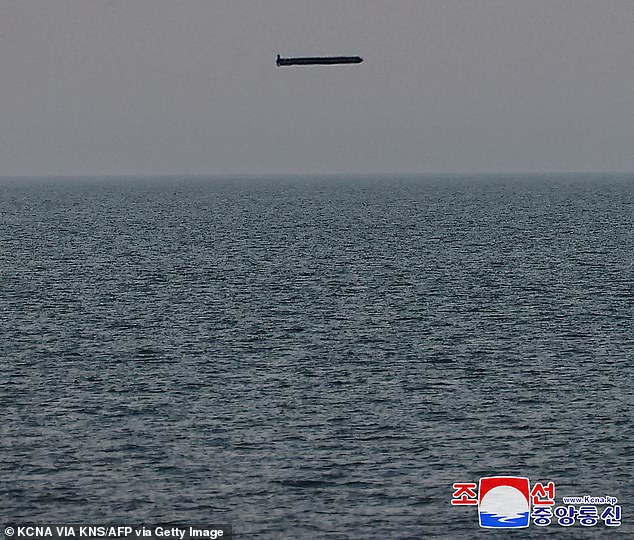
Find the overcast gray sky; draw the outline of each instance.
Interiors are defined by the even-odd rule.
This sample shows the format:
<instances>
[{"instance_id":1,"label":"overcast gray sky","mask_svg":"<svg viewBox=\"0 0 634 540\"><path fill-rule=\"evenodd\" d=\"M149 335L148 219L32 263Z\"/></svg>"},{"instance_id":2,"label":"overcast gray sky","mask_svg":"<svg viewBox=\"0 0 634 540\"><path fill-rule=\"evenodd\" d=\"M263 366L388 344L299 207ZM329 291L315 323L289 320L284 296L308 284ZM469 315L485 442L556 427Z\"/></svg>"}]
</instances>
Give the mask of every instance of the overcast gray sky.
<instances>
[{"instance_id":1,"label":"overcast gray sky","mask_svg":"<svg viewBox=\"0 0 634 540\"><path fill-rule=\"evenodd\" d=\"M234 174L535 171L634 171L634 0L38 0L0 0L0 175ZM365 63L353 66L276 68L275 54L290 55L348 54L364 56Z\"/></svg>"}]
</instances>

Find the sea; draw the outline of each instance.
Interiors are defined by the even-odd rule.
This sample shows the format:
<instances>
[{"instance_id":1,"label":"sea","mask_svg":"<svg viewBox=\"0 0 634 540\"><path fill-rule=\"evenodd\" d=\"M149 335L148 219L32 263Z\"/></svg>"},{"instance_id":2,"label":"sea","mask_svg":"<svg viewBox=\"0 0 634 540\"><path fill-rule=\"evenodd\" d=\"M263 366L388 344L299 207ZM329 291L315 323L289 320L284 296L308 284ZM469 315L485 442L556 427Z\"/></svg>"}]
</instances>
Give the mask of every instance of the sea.
<instances>
[{"instance_id":1,"label":"sea","mask_svg":"<svg viewBox=\"0 0 634 540\"><path fill-rule=\"evenodd\" d=\"M478 483L482 477L527 477L532 485L554 483L556 508L566 496L616 497L621 510L620 525L606 525L600 504L596 524L562 526L554 513L551 524L518 530L522 538L634 537L634 427L634 174L506 175L58 178L3 178L0 186L0 524L232 525L234 538L354 539L510 537L513 532L480 529L477 505L454 505L455 483Z\"/></svg>"}]
</instances>

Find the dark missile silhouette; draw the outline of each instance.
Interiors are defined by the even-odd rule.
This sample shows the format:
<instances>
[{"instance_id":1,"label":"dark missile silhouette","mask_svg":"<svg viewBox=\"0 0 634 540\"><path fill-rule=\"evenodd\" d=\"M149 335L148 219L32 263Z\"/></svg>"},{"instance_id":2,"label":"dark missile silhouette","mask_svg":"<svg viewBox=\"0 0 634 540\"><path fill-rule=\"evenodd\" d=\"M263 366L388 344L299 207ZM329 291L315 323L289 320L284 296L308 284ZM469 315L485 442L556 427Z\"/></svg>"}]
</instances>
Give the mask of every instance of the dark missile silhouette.
<instances>
[{"instance_id":1,"label":"dark missile silhouette","mask_svg":"<svg viewBox=\"0 0 634 540\"><path fill-rule=\"evenodd\" d=\"M324 65L347 64L357 64L363 62L362 58L358 56L339 56L317 57L292 57L284 58L277 54L276 66L312 65Z\"/></svg>"}]
</instances>

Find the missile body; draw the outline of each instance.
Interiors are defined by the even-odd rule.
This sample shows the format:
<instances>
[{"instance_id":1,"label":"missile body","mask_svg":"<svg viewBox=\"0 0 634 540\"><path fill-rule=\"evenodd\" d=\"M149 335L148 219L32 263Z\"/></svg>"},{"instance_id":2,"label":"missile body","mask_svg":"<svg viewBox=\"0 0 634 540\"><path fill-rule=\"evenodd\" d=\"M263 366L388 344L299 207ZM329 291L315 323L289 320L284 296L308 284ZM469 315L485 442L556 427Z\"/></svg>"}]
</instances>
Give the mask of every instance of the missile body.
<instances>
[{"instance_id":1,"label":"missile body","mask_svg":"<svg viewBox=\"0 0 634 540\"><path fill-rule=\"evenodd\" d=\"M276 66L283 66L306 65L324 65L347 64L357 64L363 62L362 58L358 56L340 56L318 57L293 57L283 58L279 55L277 55Z\"/></svg>"}]
</instances>

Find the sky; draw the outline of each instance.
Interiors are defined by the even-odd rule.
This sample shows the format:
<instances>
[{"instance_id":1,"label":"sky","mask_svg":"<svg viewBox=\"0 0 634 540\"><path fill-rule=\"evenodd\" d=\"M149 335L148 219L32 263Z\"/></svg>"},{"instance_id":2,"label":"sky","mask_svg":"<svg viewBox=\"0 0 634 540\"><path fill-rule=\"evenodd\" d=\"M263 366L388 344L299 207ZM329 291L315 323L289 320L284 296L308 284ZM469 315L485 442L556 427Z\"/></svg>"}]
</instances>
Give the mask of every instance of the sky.
<instances>
[{"instance_id":1,"label":"sky","mask_svg":"<svg viewBox=\"0 0 634 540\"><path fill-rule=\"evenodd\" d=\"M297 174L472 173L489 172L634 171L634 1L628 0L26 0L0 0L0 176ZM275 67L275 55L361 55L365 61L359 65L316 67Z\"/></svg>"}]
</instances>

